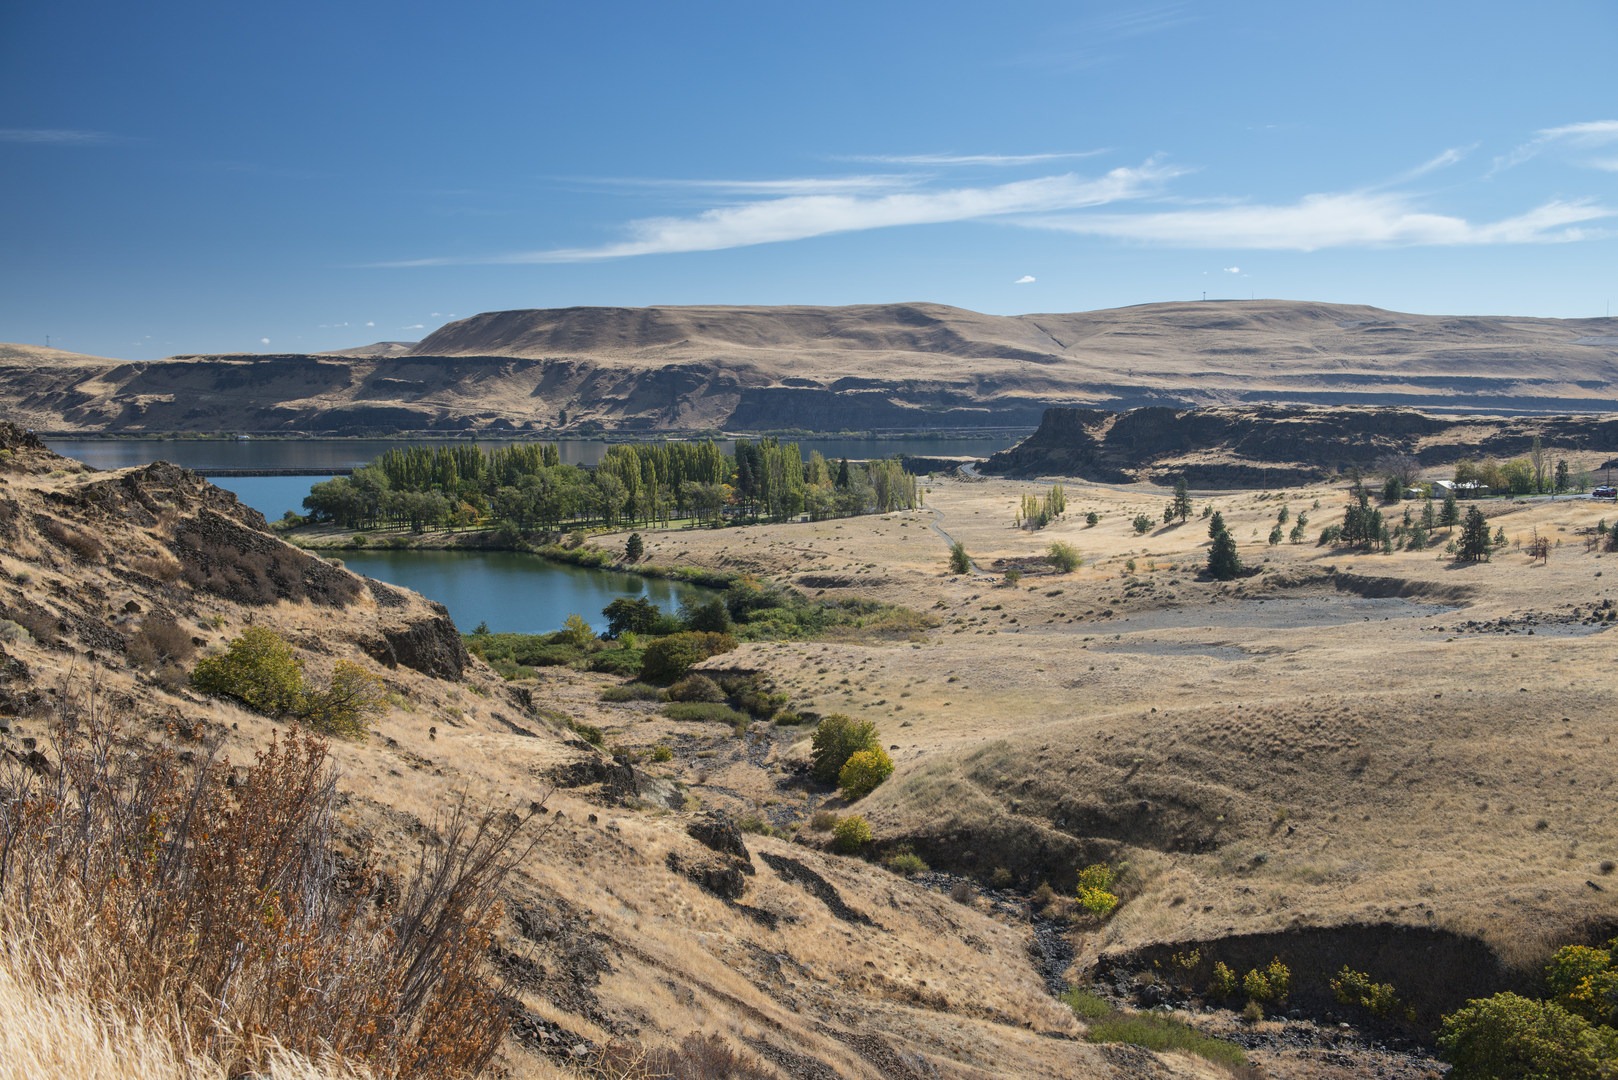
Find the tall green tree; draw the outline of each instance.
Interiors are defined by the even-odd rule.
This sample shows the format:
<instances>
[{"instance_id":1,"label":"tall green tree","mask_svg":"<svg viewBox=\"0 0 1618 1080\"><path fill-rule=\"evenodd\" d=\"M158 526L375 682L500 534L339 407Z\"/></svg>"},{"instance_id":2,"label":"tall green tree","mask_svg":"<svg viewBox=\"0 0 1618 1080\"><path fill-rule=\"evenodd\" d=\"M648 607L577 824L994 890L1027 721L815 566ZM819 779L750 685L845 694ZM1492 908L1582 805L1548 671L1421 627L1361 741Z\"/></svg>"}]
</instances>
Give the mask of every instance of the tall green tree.
<instances>
[{"instance_id":1,"label":"tall green tree","mask_svg":"<svg viewBox=\"0 0 1618 1080\"><path fill-rule=\"evenodd\" d=\"M1242 568L1234 539L1225 525L1221 514L1217 512L1212 516L1211 529L1213 536L1208 558L1207 568L1209 575L1217 580L1230 580L1241 574Z\"/></svg>"},{"instance_id":2,"label":"tall green tree","mask_svg":"<svg viewBox=\"0 0 1618 1080\"><path fill-rule=\"evenodd\" d=\"M1477 507L1469 507L1463 526L1456 558L1461 561L1485 561L1489 559L1491 550L1491 538L1484 516Z\"/></svg>"},{"instance_id":3,"label":"tall green tree","mask_svg":"<svg viewBox=\"0 0 1618 1080\"><path fill-rule=\"evenodd\" d=\"M1442 505L1439 520L1439 524L1446 528L1452 528L1459 523L1460 517L1457 499L1453 490L1447 490Z\"/></svg>"},{"instance_id":4,"label":"tall green tree","mask_svg":"<svg viewBox=\"0 0 1618 1080\"><path fill-rule=\"evenodd\" d=\"M955 575L963 575L971 572L972 564L970 558L961 542L957 541L951 545L949 556L950 572Z\"/></svg>"},{"instance_id":5,"label":"tall green tree","mask_svg":"<svg viewBox=\"0 0 1618 1080\"><path fill-rule=\"evenodd\" d=\"M1171 505L1174 515L1178 517L1182 523L1188 519L1193 509L1193 505L1186 480L1182 475L1176 481Z\"/></svg>"}]
</instances>

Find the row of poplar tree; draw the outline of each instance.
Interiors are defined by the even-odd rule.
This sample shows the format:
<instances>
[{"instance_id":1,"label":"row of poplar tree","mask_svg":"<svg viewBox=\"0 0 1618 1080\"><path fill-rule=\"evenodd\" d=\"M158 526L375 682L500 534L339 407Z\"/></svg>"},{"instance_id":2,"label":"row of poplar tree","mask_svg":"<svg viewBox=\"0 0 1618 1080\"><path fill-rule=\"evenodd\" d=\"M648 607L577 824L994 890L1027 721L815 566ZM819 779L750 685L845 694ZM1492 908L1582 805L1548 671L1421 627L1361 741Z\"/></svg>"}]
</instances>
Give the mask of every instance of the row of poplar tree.
<instances>
[{"instance_id":1,"label":"row of poplar tree","mask_svg":"<svg viewBox=\"0 0 1618 1080\"><path fill-rule=\"evenodd\" d=\"M310 520L358 529L406 525L414 529L496 524L528 531L558 531L595 525L613 528L688 520L715 525L727 520L780 521L802 516L818 519L914 508L921 500L916 481L896 459L830 463L816 450L804 458L796 442L737 440L731 454L712 441L611 445L593 469L562 463L555 444L516 444L488 450L472 445L394 447L352 474L315 485L303 502Z\"/></svg>"}]
</instances>

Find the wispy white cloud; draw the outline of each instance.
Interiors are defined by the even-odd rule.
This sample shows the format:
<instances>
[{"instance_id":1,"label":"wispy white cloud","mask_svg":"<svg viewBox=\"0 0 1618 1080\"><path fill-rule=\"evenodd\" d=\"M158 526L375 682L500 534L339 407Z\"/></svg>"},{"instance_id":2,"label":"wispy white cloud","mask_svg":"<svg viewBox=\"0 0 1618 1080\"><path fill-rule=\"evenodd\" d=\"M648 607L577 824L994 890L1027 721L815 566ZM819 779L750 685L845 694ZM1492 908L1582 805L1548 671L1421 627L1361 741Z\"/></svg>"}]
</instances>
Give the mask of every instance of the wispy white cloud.
<instances>
[{"instance_id":1,"label":"wispy white cloud","mask_svg":"<svg viewBox=\"0 0 1618 1080\"><path fill-rule=\"evenodd\" d=\"M1618 120L1603 120L1570 124L1539 130L1533 139L1520 145L1508 154L1496 158L1488 175L1492 175L1520 165L1552 147L1563 146L1578 150L1587 150L1618 143ZM1605 164L1586 162L1598 168L1605 168Z\"/></svg>"},{"instance_id":2,"label":"wispy white cloud","mask_svg":"<svg viewBox=\"0 0 1618 1080\"><path fill-rule=\"evenodd\" d=\"M1081 20L1056 33L1050 42L1037 50L1016 58L1013 62L1022 65L1059 68L1073 70L1102 66L1122 55L1121 44L1142 37L1167 32L1196 21L1199 17L1188 2L1172 2L1137 7L1132 10L1116 11Z\"/></svg>"},{"instance_id":3,"label":"wispy white cloud","mask_svg":"<svg viewBox=\"0 0 1618 1080\"><path fill-rule=\"evenodd\" d=\"M1223 272L1230 274L1237 275L1241 274L1241 268L1238 266L1223 267Z\"/></svg>"},{"instance_id":4,"label":"wispy white cloud","mask_svg":"<svg viewBox=\"0 0 1618 1080\"><path fill-rule=\"evenodd\" d=\"M966 166L1015 167L1097 156L1109 152L1104 149L1082 151L1042 153L1017 155L970 154L862 155L840 157L836 160L866 163L929 167Z\"/></svg>"},{"instance_id":5,"label":"wispy white cloud","mask_svg":"<svg viewBox=\"0 0 1618 1080\"><path fill-rule=\"evenodd\" d=\"M1139 167L1115 169L1096 179L1067 174L1016 181L994 186L898 193L869 197L846 195L788 196L711 209L690 217L659 217L630 222L626 240L597 247L542 250L481 257L430 258L381 264L394 267L461 265L576 263L643 255L719 250L881 228L978 220L1025 214L1073 210L1140 198L1157 190L1162 183L1185 170L1150 160Z\"/></svg>"},{"instance_id":6,"label":"wispy white cloud","mask_svg":"<svg viewBox=\"0 0 1618 1080\"><path fill-rule=\"evenodd\" d=\"M43 144L63 146L78 146L115 143L128 140L124 137L105 132L69 129L42 129L8 128L0 130L0 142Z\"/></svg>"},{"instance_id":7,"label":"wispy white cloud","mask_svg":"<svg viewBox=\"0 0 1618 1080\"><path fill-rule=\"evenodd\" d=\"M366 328L374 328L376 324L374 321L368 321L364 324Z\"/></svg>"},{"instance_id":8,"label":"wispy white cloud","mask_svg":"<svg viewBox=\"0 0 1618 1080\"><path fill-rule=\"evenodd\" d=\"M1421 210L1408 195L1352 192L1309 195L1289 205L1239 205L1127 215L1115 214L1044 216L1024 220L1024 224L1074 233L1187 247L1314 251L1325 248L1482 245L1568 242L1593 238L1603 232L1583 227L1588 223L1614 217L1618 212L1588 200L1553 200L1523 214L1484 224Z\"/></svg>"},{"instance_id":9,"label":"wispy white cloud","mask_svg":"<svg viewBox=\"0 0 1618 1080\"><path fill-rule=\"evenodd\" d=\"M425 329L425 324L420 323L401 326L400 329L404 330L418 330Z\"/></svg>"},{"instance_id":10,"label":"wispy white cloud","mask_svg":"<svg viewBox=\"0 0 1618 1080\"><path fill-rule=\"evenodd\" d=\"M1031 275L1024 275L1018 279L1013 283L1018 285L1036 283L1036 278Z\"/></svg>"},{"instance_id":11,"label":"wispy white cloud","mask_svg":"<svg viewBox=\"0 0 1618 1080\"><path fill-rule=\"evenodd\" d=\"M779 196L858 193L897 190L913 187L925 181L925 176L899 174L875 174L838 177L803 177L767 180L604 178L587 181L599 185L689 190L715 194L745 196Z\"/></svg>"},{"instance_id":12,"label":"wispy white cloud","mask_svg":"<svg viewBox=\"0 0 1618 1080\"><path fill-rule=\"evenodd\" d=\"M1466 147L1449 148L1427 161L1403 174L1398 178L1398 182L1415 179L1454 165L1463 160L1471 150L1475 149L1475 145Z\"/></svg>"},{"instance_id":13,"label":"wispy white cloud","mask_svg":"<svg viewBox=\"0 0 1618 1080\"><path fill-rule=\"evenodd\" d=\"M272 341L267 337L261 337L260 342L261 345L269 345Z\"/></svg>"}]
</instances>

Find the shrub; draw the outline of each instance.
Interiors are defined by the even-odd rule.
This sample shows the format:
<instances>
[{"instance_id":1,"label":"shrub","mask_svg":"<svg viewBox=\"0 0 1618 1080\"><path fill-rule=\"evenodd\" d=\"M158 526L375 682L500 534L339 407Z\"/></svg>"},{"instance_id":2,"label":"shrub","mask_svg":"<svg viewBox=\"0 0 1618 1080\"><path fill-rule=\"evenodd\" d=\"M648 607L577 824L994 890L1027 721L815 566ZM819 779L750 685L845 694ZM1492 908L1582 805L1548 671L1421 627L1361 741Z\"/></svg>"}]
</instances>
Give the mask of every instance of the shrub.
<instances>
[{"instance_id":1,"label":"shrub","mask_svg":"<svg viewBox=\"0 0 1618 1080\"><path fill-rule=\"evenodd\" d=\"M645 547L643 537L637 532L632 532L626 540L625 551L625 561L632 563L639 562L644 555Z\"/></svg>"},{"instance_id":2,"label":"shrub","mask_svg":"<svg viewBox=\"0 0 1618 1080\"><path fill-rule=\"evenodd\" d=\"M1229 999L1235 997L1240 987L1240 983L1235 972L1222 961L1216 961L1213 966L1212 973L1209 980L1208 993L1211 997L1218 999Z\"/></svg>"},{"instance_id":3,"label":"shrub","mask_svg":"<svg viewBox=\"0 0 1618 1080\"><path fill-rule=\"evenodd\" d=\"M836 851L846 854L855 853L873 840L873 832L867 820L861 815L853 814L839 818L833 829L833 845Z\"/></svg>"},{"instance_id":4,"label":"shrub","mask_svg":"<svg viewBox=\"0 0 1618 1080\"><path fill-rule=\"evenodd\" d=\"M767 720L777 715L785 706L788 700L786 695L772 691L766 679L756 675L726 677L720 680L719 686L732 705L760 720Z\"/></svg>"},{"instance_id":5,"label":"shrub","mask_svg":"<svg viewBox=\"0 0 1618 1080\"><path fill-rule=\"evenodd\" d=\"M835 784L845 763L856 753L863 750L880 749L876 728L871 721L857 721L843 714L832 714L825 717L816 728L812 738L812 774L816 780L826 784Z\"/></svg>"},{"instance_id":6,"label":"shrub","mask_svg":"<svg viewBox=\"0 0 1618 1080\"><path fill-rule=\"evenodd\" d=\"M1276 957L1265 968L1250 970L1243 978L1242 986L1248 997L1253 1001L1281 1003L1289 997L1291 972L1289 968Z\"/></svg>"},{"instance_id":7,"label":"shrub","mask_svg":"<svg viewBox=\"0 0 1618 1080\"><path fill-rule=\"evenodd\" d=\"M957 541L951 545L949 556L949 565L951 574L959 576L970 573L972 568L972 562L961 542Z\"/></svg>"},{"instance_id":8,"label":"shrub","mask_svg":"<svg viewBox=\"0 0 1618 1080\"><path fill-rule=\"evenodd\" d=\"M1111 891L1115 878L1114 872L1107 865L1097 863L1088 866L1079 871L1076 901L1080 907L1096 918L1106 918L1119 904L1119 897Z\"/></svg>"},{"instance_id":9,"label":"shrub","mask_svg":"<svg viewBox=\"0 0 1618 1080\"><path fill-rule=\"evenodd\" d=\"M751 720L747 714L734 709L723 703L691 702L677 702L666 705L663 710L665 715L677 721L722 723L744 732Z\"/></svg>"},{"instance_id":10,"label":"shrub","mask_svg":"<svg viewBox=\"0 0 1618 1080\"><path fill-rule=\"evenodd\" d=\"M99 562L104 554L104 545L97 537L52 519L44 519L40 530L59 545L67 548L80 562Z\"/></svg>"},{"instance_id":11,"label":"shrub","mask_svg":"<svg viewBox=\"0 0 1618 1080\"><path fill-rule=\"evenodd\" d=\"M829 831L835 827L838 817L835 813L829 810L816 810L809 820L808 827L815 831Z\"/></svg>"},{"instance_id":12,"label":"shrub","mask_svg":"<svg viewBox=\"0 0 1618 1080\"><path fill-rule=\"evenodd\" d=\"M907 877L917 873L924 873L929 869L924 860L907 848L896 852L885 861L887 868L896 873Z\"/></svg>"},{"instance_id":13,"label":"shrub","mask_svg":"<svg viewBox=\"0 0 1618 1080\"><path fill-rule=\"evenodd\" d=\"M601 1050L593 1063L587 1065L582 1075L600 1080L707 1080L714 1077L729 1080L775 1080L778 1074L758 1058L735 1051L719 1034L687 1034L677 1048L647 1049L632 1042L615 1040Z\"/></svg>"},{"instance_id":14,"label":"shrub","mask_svg":"<svg viewBox=\"0 0 1618 1080\"><path fill-rule=\"evenodd\" d=\"M1400 1002L1392 983L1374 983L1369 974L1355 971L1345 965L1341 972L1329 982L1338 1003L1362 1007L1378 1018L1392 1016L1398 1009Z\"/></svg>"},{"instance_id":15,"label":"shrub","mask_svg":"<svg viewBox=\"0 0 1618 1080\"><path fill-rule=\"evenodd\" d=\"M653 747L650 757L653 762L664 763L671 761L674 755L672 749L668 744L660 743Z\"/></svg>"},{"instance_id":16,"label":"shrub","mask_svg":"<svg viewBox=\"0 0 1618 1080\"><path fill-rule=\"evenodd\" d=\"M325 690L307 692L299 711L301 717L317 731L349 738L362 738L366 735L368 722L384 711L385 689L381 678L350 661L340 659L335 665L329 685Z\"/></svg>"},{"instance_id":17,"label":"shrub","mask_svg":"<svg viewBox=\"0 0 1618 1080\"><path fill-rule=\"evenodd\" d=\"M1451 1080L1598 1080L1611 1074L1603 1065L1618 1057L1618 1038L1608 1029L1592 1027L1587 1021L1552 1002L1540 1002L1508 992L1484 999L1475 999L1443 1019L1437 1041L1445 1057L1453 1064Z\"/></svg>"},{"instance_id":18,"label":"shrub","mask_svg":"<svg viewBox=\"0 0 1618 1080\"><path fill-rule=\"evenodd\" d=\"M675 682L687 674L691 666L708 658L736 649L736 639L728 634L686 631L657 638L645 647L640 672L641 681L662 685Z\"/></svg>"},{"instance_id":19,"label":"shrub","mask_svg":"<svg viewBox=\"0 0 1618 1080\"><path fill-rule=\"evenodd\" d=\"M130 569L164 583L170 583L177 580L181 572L181 565L165 552L157 556L136 556L129 561Z\"/></svg>"},{"instance_id":20,"label":"shrub","mask_svg":"<svg viewBox=\"0 0 1618 1080\"><path fill-rule=\"evenodd\" d=\"M609 687L601 692L600 700L604 702L656 701L662 700L664 692L653 686L638 681L622 685Z\"/></svg>"},{"instance_id":21,"label":"shrub","mask_svg":"<svg viewBox=\"0 0 1618 1080\"><path fill-rule=\"evenodd\" d=\"M1088 527L1095 527L1099 522L1100 516L1097 512L1091 511L1086 514L1085 522Z\"/></svg>"},{"instance_id":22,"label":"shrub","mask_svg":"<svg viewBox=\"0 0 1618 1080\"><path fill-rule=\"evenodd\" d=\"M726 695L716 682L701 673L689 675L670 686L667 691L667 696L671 701L716 703L726 701Z\"/></svg>"},{"instance_id":23,"label":"shrub","mask_svg":"<svg viewBox=\"0 0 1618 1080\"><path fill-rule=\"evenodd\" d=\"M293 714L300 708L304 697L303 663L294 653L290 644L277 633L265 627L246 628L241 636L227 643L225 652L199 660L191 676L192 685L201 692L234 699L253 711L273 716Z\"/></svg>"},{"instance_id":24,"label":"shrub","mask_svg":"<svg viewBox=\"0 0 1618 1080\"><path fill-rule=\"evenodd\" d=\"M579 649L585 649L595 641L595 635L593 630L580 614L572 613L567 616L563 628L559 633L560 643Z\"/></svg>"},{"instance_id":25,"label":"shrub","mask_svg":"<svg viewBox=\"0 0 1618 1080\"><path fill-rule=\"evenodd\" d=\"M851 755L841 768L838 775L838 785L847 799L858 799L869 793L891 776L895 767L889 755L880 747L858 751Z\"/></svg>"},{"instance_id":26,"label":"shrub","mask_svg":"<svg viewBox=\"0 0 1618 1080\"><path fill-rule=\"evenodd\" d=\"M337 661L330 684L323 690L309 687L305 681L303 664L283 637L266 627L249 627L237 638L227 643L225 652L199 660L191 676L191 684L200 691L237 700L247 708L271 716L290 716L304 721L323 733L363 739L367 723L383 711L386 699L381 679L351 661Z\"/></svg>"},{"instance_id":27,"label":"shrub","mask_svg":"<svg viewBox=\"0 0 1618 1080\"><path fill-rule=\"evenodd\" d=\"M1047 560L1059 573L1069 573L1078 568L1082 563L1082 558L1080 554L1072 545L1059 541L1051 544L1047 554Z\"/></svg>"},{"instance_id":28,"label":"shrub","mask_svg":"<svg viewBox=\"0 0 1618 1080\"><path fill-rule=\"evenodd\" d=\"M1070 1008L1076 1016L1083 1020L1090 1021L1100 1020L1113 1014L1116 1010L1108 1000L1093 992L1074 987L1069 989L1060 995L1060 1000Z\"/></svg>"},{"instance_id":29,"label":"shrub","mask_svg":"<svg viewBox=\"0 0 1618 1080\"><path fill-rule=\"evenodd\" d=\"M1243 1049L1236 1044L1204 1035L1184 1022L1149 1013L1120 1014L1093 1020L1086 1035L1087 1041L1094 1043L1127 1043L1160 1052L1177 1050L1194 1054L1210 1061L1230 1067L1241 1066L1246 1060Z\"/></svg>"},{"instance_id":30,"label":"shrub","mask_svg":"<svg viewBox=\"0 0 1618 1080\"><path fill-rule=\"evenodd\" d=\"M634 648L621 647L608 649L590 654L585 664L587 670L625 677L637 675L644 661L644 651Z\"/></svg>"},{"instance_id":31,"label":"shrub","mask_svg":"<svg viewBox=\"0 0 1618 1080\"><path fill-rule=\"evenodd\" d=\"M1149 531L1155 525L1154 519L1143 513L1136 515L1132 522L1133 530L1138 534L1143 534Z\"/></svg>"},{"instance_id":32,"label":"shrub","mask_svg":"<svg viewBox=\"0 0 1618 1080\"><path fill-rule=\"evenodd\" d=\"M0 932L30 945L35 978L54 979L66 959L100 1000L219 1063L218 1075L261 1072L277 1043L317 1060L330 1048L400 1079L475 1075L487 1065L503 1038L507 1017L485 959L501 917L498 895L504 876L532 848L519 837L528 819L502 813L472 814L464 800L452 810L398 886L381 890L376 866L340 860L335 828L339 795L323 741L294 732L271 742L246 769L215 759L188 766L166 750L124 743L102 713L90 707L58 724L59 771L46 782L23 770L0 775L0 804L20 809L0 826Z\"/></svg>"},{"instance_id":33,"label":"shrub","mask_svg":"<svg viewBox=\"0 0 1618 1080\"><path fill-rule=\"evenodd\" d=\"M568 728L572 730L586 742L593 746L600 747L604 744L604 733L600 728L578 720L570 719L565 721Z\"/></svg>"},{"instance_id":34,"label":"shrub","mask_svg":"<svg viewBox=\"0 0 1618 1080\"><path fill-rule=\"evenodd\" d=\"M1590 1022L1618 1027L1618 961L1618 938L1603 949L1574 945L1559 949L1553 956L1546 970L1547 987L1557 1004Z\"/></svg>"}]
</instances>

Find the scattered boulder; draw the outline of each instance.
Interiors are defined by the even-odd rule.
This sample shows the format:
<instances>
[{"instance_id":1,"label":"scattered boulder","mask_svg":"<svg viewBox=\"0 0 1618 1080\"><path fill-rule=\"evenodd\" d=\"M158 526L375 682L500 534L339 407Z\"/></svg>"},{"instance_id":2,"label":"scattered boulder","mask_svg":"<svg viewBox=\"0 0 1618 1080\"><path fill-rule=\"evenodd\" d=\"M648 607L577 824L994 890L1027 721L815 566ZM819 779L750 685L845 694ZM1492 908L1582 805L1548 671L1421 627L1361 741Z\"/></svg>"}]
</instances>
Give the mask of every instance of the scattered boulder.
<instances>
[{"instance_id":1,"label":"scattered boulder","mask_svg":"<svg viewBox=\"0 0 1618 1080\"><path fill-rule=\"evenodd\" d=\"M666 863L670 870L688 878L710 893L727 901L735 901L743 895L746 887L746 878L737 859L731 858L709 858L692 860L672 851L667 854ZM750 873L752 868L749 864L747 868Z\"/></svg>"},{"instance_id":2,"label":"scattered boulder","mask_svg":"<svg viewBox=\"0 0 1618 1080\"><path fill-rule=\"evenodd\" d=\"M374 659L390 668L403 666L436 678L458 680L471 662L456 626L441 605L434 605L438 612L434 617L382 630L382 638L363 642L362 647Z\"/></svg>"},{"instance_id":3,"label":"scattered boulder","mask_svg":"<svg viewBox=\"0 0 1618 1080\"><path fill-rule=\"evenodd\" d=\"M742 831L729 814L718 810L708 810L701 814L687 826L687 833L711 850L735 857L747 863L747 873L753 872L750 856L745 844Z\"/></svg>"}]
</instances>

